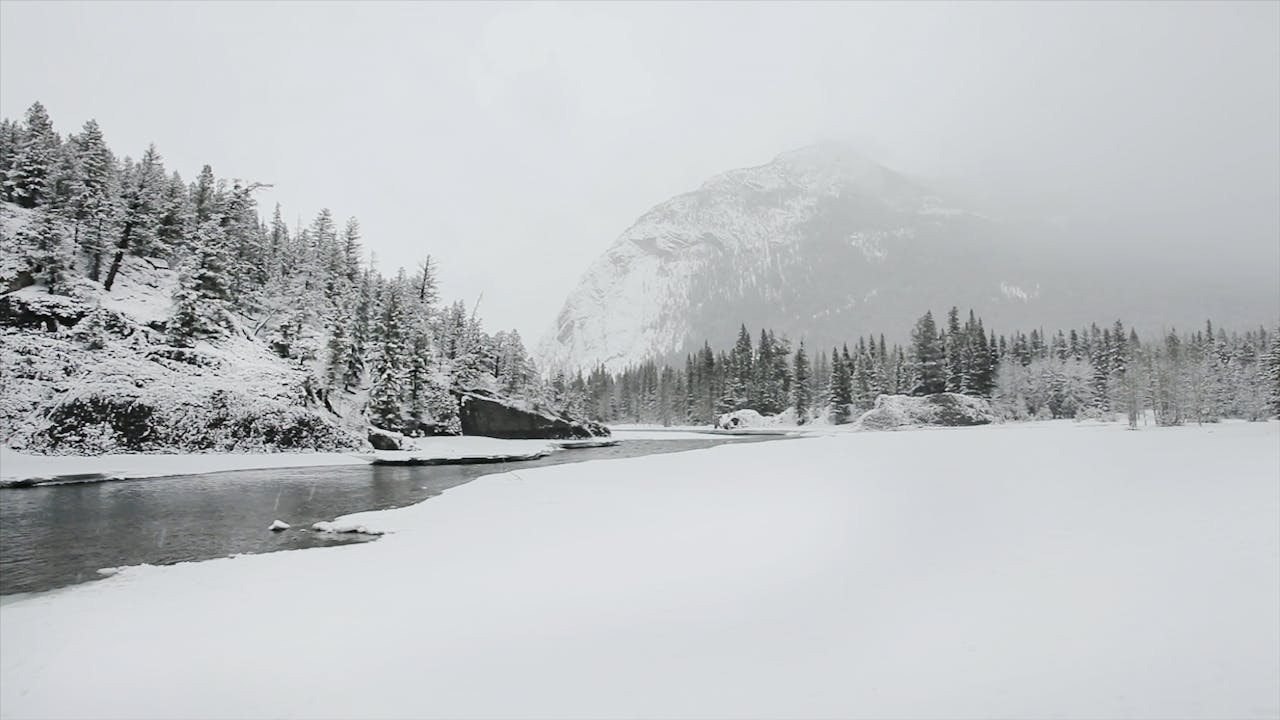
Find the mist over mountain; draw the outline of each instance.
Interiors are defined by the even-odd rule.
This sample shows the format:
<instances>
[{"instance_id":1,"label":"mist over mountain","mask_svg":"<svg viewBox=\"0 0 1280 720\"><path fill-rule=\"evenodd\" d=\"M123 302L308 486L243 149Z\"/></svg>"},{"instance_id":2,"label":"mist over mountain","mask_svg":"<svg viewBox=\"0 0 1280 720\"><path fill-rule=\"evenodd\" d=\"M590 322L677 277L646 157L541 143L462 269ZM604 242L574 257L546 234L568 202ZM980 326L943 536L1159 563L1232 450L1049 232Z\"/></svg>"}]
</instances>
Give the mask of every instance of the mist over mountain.
<instances>
[{"instance_id":1,"label":"mist over mountain","mask_svg":"<svg viewBox=\"0 0 1280 720\"><path fill-rule=\"evenodd\" d=\"M1169 243L1168 252L1134 251L1115 241L1135 228L1026 202L1035 189L1023 189L1018 199L966 191L960 182L935 183L893 171L845 144L829 142L790 151L761 166L728 171L647 211L595 260L570 295L538 350L543 365L555 368L623 367L648 358L671 358L707 341L720 348L730 344L740 325L772 328L812 347L828 347L871 332L904 341L913 320L929 308L938 313L953 305L977 310L993 328L1074 327L1121 318L1141 331L1200 324L1209 316L1222 325L1245 327L1273 323L1280 314L1280 290L1272 267L1238 268L1214 256L1212 234L1194 250Z\"/></svg>"}]
</instances>

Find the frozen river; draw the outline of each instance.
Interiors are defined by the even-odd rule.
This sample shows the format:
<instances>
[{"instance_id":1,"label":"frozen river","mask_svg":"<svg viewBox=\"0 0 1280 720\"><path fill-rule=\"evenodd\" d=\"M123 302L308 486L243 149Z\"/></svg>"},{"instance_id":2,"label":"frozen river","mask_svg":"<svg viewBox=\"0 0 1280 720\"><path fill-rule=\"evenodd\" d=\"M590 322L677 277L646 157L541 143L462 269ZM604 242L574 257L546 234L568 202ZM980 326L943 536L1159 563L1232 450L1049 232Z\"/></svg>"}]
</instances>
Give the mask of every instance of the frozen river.
<instances>
[{"instance_id":1,"label":"frozen river","mask_svg":"<svg viewBox=\"0 0 1280 720\"><path fill-rule=\"evenodd\" d=\"M310 524L357 512L393 508L414 504L483 475L557 464L700 449L729 442L751 442L755 439L709 437L705 439L629 440L613 447L560 451L539 460L495 464L417 467L363 465L239 471L86 484L76 484L0 490L0 595L41 591L98 578L98 569L139 564L167 564L208 559L242 553L261 553L366 541L368 536L310 532ZM277 518L291 524L294 529L277 534L266 529Z\"/></svg>"}]
</instances>

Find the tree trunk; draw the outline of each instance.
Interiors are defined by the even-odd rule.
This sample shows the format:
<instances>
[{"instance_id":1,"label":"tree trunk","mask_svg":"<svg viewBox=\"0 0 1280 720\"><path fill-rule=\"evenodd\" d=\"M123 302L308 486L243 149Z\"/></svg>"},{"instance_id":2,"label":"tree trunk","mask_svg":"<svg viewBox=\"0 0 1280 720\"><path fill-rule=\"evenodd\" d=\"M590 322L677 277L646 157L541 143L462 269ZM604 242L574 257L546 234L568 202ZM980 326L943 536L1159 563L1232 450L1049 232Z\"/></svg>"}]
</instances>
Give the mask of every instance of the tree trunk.
<instances>
[{"instance_id":1,"label":"tree trunk","mask_svg":"<svg viewBox=\"0 0 1280 720\"><path fill-rule=\"evenodd\" d=\"M124 254L128 247L133 227L133 222L127 222L123 230L121 238L119 242L106 278L104 282L104 289L110 291L123 260Z\"/></svg>"}]
</instances>

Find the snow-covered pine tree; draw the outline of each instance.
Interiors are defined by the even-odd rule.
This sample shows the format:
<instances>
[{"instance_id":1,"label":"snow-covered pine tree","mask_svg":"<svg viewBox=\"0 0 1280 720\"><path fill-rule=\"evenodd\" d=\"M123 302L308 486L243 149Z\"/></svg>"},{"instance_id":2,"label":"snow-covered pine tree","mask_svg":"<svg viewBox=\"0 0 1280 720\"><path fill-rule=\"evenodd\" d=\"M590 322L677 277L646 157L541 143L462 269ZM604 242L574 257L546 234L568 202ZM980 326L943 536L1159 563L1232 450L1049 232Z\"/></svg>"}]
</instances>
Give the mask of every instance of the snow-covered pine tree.
<instances>
[{"instance_id":1,"label":"snow-covered pine tree","mask_svg":"<svg viewBox=\"0 0 1280 720\"><path fill-rule=\"evenodd\" d=\"M151 144L138 163L134 164L127 160L122 176L122 211L121 226L112 261L102 285L107 291L111 290L126 253L141 249L147 249L160 219L162 191L166 180L162 159L155 146Z\"/></svg>"},{"instance_id":2,"label":"snow-covered pine tree","mask_svg":"<svg viewBox=\"0 0 1280 720\"><path fill-rule=\"evenodd\" d=\"M807 424L813 402L809 362L802 339L795 355L793 365L793 376L791 384L793 406L796 411L796 418L797 424Z\"/></svg>"},{"instance_id":3,"label":"snow-covered pine tree","mask_svg":"<svg viewBox=\"0 0 1280 720\"><path fill-rule=\"evenodd\" d=\"M720 404L722 410L729 412L747 408L750 404L751 387L753 367L753 353L751 337L743 324L740 329L736 343L729 357L726 372L724 392Z\"/></svg>"},{"instance_id":4,"label":"snow-covered pine tree","mask_svg":"<svg viewBox=\"0 0 1280 720\"><path fill-rule=\"evenodd\" d=\"M195 339L217 333L230 325L229 313L231 285L228 256L223 228L215 217L200 224L190 242L190 253L179 269L178 285L175 289L173 314L167 326L168 341L177 346L189 346Z\"/></svg>"},{"instance_id":5,"label":"snow-covered pine tree","mask_svg":"<svg viewBox=\"0 0 1280 720\"><path fill-rule=\"evenodd\" d=\"M350 351L347 355L347 363L343 375L342 384L345 389L352 389L359 387L363 379L366 366L371 330L371 319L374 313L376 304L374 274L371 268L363 268L361 273L355 297L355 302L351 325Z\"/></svg>"},{"instance_id":6,"label":"snow-covered pine tree","mask_svg":"<svg viewBox=\"0 0 1280 720\"><path fill-rule=\"evenodd\" d=\"M830 419L833 424L843 424L848 422L850 418L850 405L853 401L852 381L846 347L843 356L838 349L833 348L828 402L830 410Z\"/></svg>"},{"instance_id":7,"label":"snow-covered pine tree","mask_svg":"<svg viewBox=\"0 0 1280 720\"><path fill-rule=\"evenodd\" d=\"M324 381L327 388L339 390L347 390L351 388L346 382L354 351L352 329L354 312L346 296L339 299L327 318L328 339L326 343L326 355L324 369Z\"/></svg>"},{"instance_id":8,"label":"snow-covered pine tree","mask_svg":"<svg viewBox=\"0 0 1280 720\"><path fill-rule=\"evenodd\" d=\"M948 320L943 341L944 387L945 391L958 393L962 392L964 379L963 354L964 337L960 326L958 308L953 305L948 314Z\"/></svg>"},{"instance_id":9,"label":"snow-covered pine tree","mask_svg":"<svg viewBox=\"0 0 1280 720\"><path fill-rule=\"evenodd\" d=\"M361 243L361 238L359 222L355 217L349 217L342 232L341 242L343 269L349 287L354 287L359 280L360 268L363 251Z\"/></svg>"},{"instance_id":10,"label":"snow-covered pine tree","mask_svg":"<svg viewBox=\"0 0 1280 720\"><path fill-rule=\"evenodd\" d=\"M0 200L12 200L10 189L7 185L6 181L21 143L21 133L18 123L5 118L0 120Z\"/></svg>"},{"instance_id":11,"label":"snow-covered pine tree","mask_svg":"<svg viewBox=\"0 0 1280 720\"><path fill-rule=\"evenodd\" d=\"M518 331L514 330L507 332L499 332L494 337L496 356L494 365L497 388L498 392L509 397L528 397L535 384L536 374Z\"/></svg>"},{"instance_id":12,"label":"snow-covered pine tree","mask_svg":"<svg viewBox=\"0 0 1280 720\"><path fill-rule=\"evenodd\" d=\"M943 349L931 311L927 311L918 321L911 334L913 370L917 378L916 383L912 390L912 395L925 395L942 392L946 389L947 373L944 363Z\"/></svg>"},{"instance_id":13,"label":"snow-covered pine tree","mask_svg":"<svg viewBox=\"0 0 1280 720\"><path fill-rule=\"evenodd\" d=\"M55 213L51 208L45 207L38 210L35 220L23 233L22 243L29 248L29 263L36 270L35 275L37 280L43 283L50 294L66 294L69 289L69 275L74 266L74 260L72 246L66 237Z\"/></svg>"},{"instance_id":14,"label":"snow-covered pine tree","mask_svg":"<svg viewBox=\"0 0 1280 720\"><path fill-rule=\"evenodd\" d=\"M22 207L33 208L50 200L52 175L58 160L60 140L55 132L47 111L41 103L35 102L27 111L17 148L4 182L8 196Z\"/></svg>"},{"instance_id":15,"label":"snow-covered pine tree","mask_svg":"<svg viewBox=\"0 0 1280 720\"><path fill-rule=\"evenodd\" d=\"M1280 327L1271 333L1271 340L1265 356L1261 363L1263 371L1262 376L1266 384L1266 391L1265 395L1269 401L1271 414L1280 415Z\"/></svg>"},{"instance_id":16,"label":"snow-covered pine tree","mask_svg":"<svg viewBox=\"0 0 1280 720\"><path fill-rule=\"evenodd\" d=\"M404 274L402 270L396 278L386 284L381 293L379 314L372 339L373 351L372 378L369 396L369 415L374 424L384 429L398 431L404 427L406 383L408 359L408 342L404 304Z\"/></svg>"},{"instance_id":17,"label":"snow-covered pine tree","mask_svg":"<svg viewBox=\"0 0 1280 720\"><path fill-rule=\"evenodd\" d=\"M754 361L749 392L749 406L764 414L774 414L780 410L775 408L770 388L774 370L773 349L766 330L762 327Z\"/></svg>"},{"instance_id":18,"label":"snow-covered pine tree","mask_svg":"<svg viewBox=\"0 0 1280 720\"><path fill-rule=\"evenodd\" d=\"M215 216L221 214L221 200L217 181L210 165L206 164L202 168L196 180L190 188L189 194L194 220L197 224L206 222Z\"/></svg>"},{"instance_id":19,"label":"snow-covered pine tree","mask_svg":"<svg viewBox=\"0 0 1280 720\"><path fill-rule=\"evenodd\" d=\"M182 256L189 252L189 239L195 224L194 214L189 201L188 190L179 173L173 172L163 190L160 200L160 215L156 235L158 247L165 248L171 256Z\"/></svg>"},{"instance_id":20,"label":"snow-covered pine tree","mask_svg":"<svg viewBox=\"0 0 1280 720\"><path fill-rule=\"evenodd\" d=\"M223 194L223 210L221 218L230 265L233 304L239 310L246 313L258 310L263 300L262 296L269 276L266 260L267 239L258 217L257 206L253 194L262 184L235 181L230 190ZM332 309L336 315L339 310L339 304L349 304L349 293L343 292L340 301L335 297ZM344 283L343 290L349 289Z\"/></svg>"}]
</instances>

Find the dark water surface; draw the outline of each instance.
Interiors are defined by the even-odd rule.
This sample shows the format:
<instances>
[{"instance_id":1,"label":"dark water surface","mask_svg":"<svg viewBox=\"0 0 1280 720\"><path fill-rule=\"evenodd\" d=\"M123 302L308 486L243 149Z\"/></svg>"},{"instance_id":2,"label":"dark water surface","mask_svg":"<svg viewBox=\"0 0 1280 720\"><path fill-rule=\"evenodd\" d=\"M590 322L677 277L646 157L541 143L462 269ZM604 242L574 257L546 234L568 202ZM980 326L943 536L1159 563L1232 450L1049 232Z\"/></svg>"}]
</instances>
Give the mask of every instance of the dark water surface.
<instances>
[{"instance_id":1,"label":"dark water surface","mask_svg":"<svg viewBox=\"0 0 1280 720\"><path fill-rule=\"evenodd\" d=\"M766 438L713 439L701 440L631 440L612 447L560 451L538 460L494 464L417 467L357 465L330 467L236 471L109 482L0 489L0 595L41 591L96 579L100 568L202 560L242 553L260 553L365 541L368 537L303 531L313 523L352 513L409 506L484 475L579 461L632 457L705 448L730 442L755 442ZM266 528L277 518L292 524L293 529L275 534Z\"/></svg>"}]
</instances>

